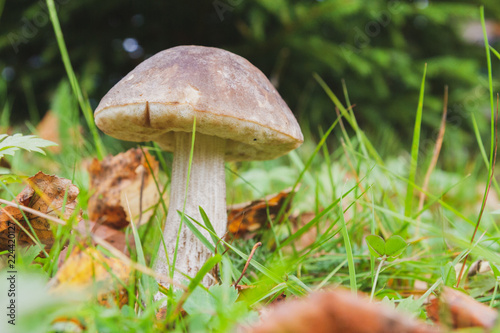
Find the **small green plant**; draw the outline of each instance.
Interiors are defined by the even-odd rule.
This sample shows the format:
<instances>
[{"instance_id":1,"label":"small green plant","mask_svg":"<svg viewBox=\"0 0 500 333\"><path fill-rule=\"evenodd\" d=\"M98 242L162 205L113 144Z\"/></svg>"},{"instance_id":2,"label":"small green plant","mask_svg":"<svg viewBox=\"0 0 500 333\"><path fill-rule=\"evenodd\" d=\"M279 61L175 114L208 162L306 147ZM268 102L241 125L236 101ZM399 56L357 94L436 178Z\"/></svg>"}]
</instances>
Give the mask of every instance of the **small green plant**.
<instances>
[{"instance_id":1,"label":"small green plant","mask_svg":"<svg viewBox=\"0 0 500 333\"><path fill-rule=\"evenodd\" d=\"M397 235L392 235L389 239L385 240L381 237L377 235L370 235L365 238L370 252L374 257L381 259L377 271L375 275L371 293L370 300L373 300L373 298L381 268L385 261L392 261L394 260L403 253L407 246L407 244L401 236Z\"/></svg>"},{"instance_id":2,"label":"small green plant","mask_svg":"<svg viewBox=\"0 0 500 333\"><path fill-rule=\"evenodd\" d=\"M51 146L57 145L56 143L36 137L35 135L28 135L24 136L18 133L11 136L4 134L0 134L0 159L7 155L13 156L16 152L22 149L31 152L38 152L45 155L45 152L41 149ZM0 182L5 184L19 181L17 176L9 173L8 169L0 167Z\"/></svg>"},{"instance_id":3,"label":"small green plant","mask_svg":"<svg viewBox=\"0 0 500 333\"><path fill-rule=\"evenodd\" d=\"M28 135L24 136L21 134L15 134L12 136L5 134L0 134L0 159L5 155L14 155L17 150L23 149L29 151L33 151L41 153L45 155L45 152L41 148L58 145L56 143L36 137L35 135Z\"/></svg>"},{"instance_id":4,"label":"small green plant","mask_svg":"<svg viewBox=\"0 0 500 333\"><path fill-rule=\"evenodd\" d=\"M444 285L451 287L455 285L457 281L456 276L456 272L453 263L449 262L446 265L441 268L441 274L443 281Z\"/></svg>"},{"instance_id":5,"label":"small green plant","mask_svg":"<svg viewBox=\"0 0 500 333\"><path fill-rule=\"evenodd\" d=\"M200 287L196 287L189 298L183 303L183 308L189 316L185 323L189 330L193 332L213 331L220 332L228 331L237 323L249 324L258 320L258 313L248 308L244 301L238 301L239 293L235 288L226 283L212 286L209 290ZM182 291L177 291L175 297L178 302L182 299Z\"/></svg>"}]
</instances>

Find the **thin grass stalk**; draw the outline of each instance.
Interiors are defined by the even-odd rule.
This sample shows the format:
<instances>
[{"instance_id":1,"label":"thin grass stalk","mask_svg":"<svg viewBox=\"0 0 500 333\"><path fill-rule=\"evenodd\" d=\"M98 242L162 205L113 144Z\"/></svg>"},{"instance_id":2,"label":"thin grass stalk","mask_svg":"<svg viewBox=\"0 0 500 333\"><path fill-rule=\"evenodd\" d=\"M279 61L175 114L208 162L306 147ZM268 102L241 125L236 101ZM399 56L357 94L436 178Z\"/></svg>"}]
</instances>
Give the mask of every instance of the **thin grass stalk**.
<instances>
[{"instance_id":1,"label":"thin grass stalk","mask_svg":"<svg viewBox=\"0 0 500 333\"><path fill-rule=\"evenodd\" d=\"M472 246L476 235L485 209L486 203L492 183L495 166L495 164L497 153L498 141L497 130L498 116L499 100L499 96L497 93L497 111L494 123L494 135L495 140L493 145L494 149L492 157L492 163L491 168L489 174L489 179L486 187L481 206L477 222L473 233L470 242ZM469 254L467 254L464 259L457 281L456 287L458 288L462 277Z\"/></svg>"},{"instance_id":2,"label":"thin grass stalk","mask_svg":"<svg viewBox=\"0 0 500 333\"><path fill-rule=\"evenodd\" d=\"M425 64L424 71L422 79L417 111L415 123L414 128L413 141L412 139L411 159L410 170L408 180L407 190L406 194L404 215L407 217L411 216L412 207L413 203L413 194L414 188L413 183L415 183L418 161L419 148L421 125L422 118L424 97L425 87L425 81L427 68L427 64Z\"/></svg>"},{"instance_id":3,"label":"thin grass stalk","mask_svg":"<svg viewBox=\"0 0 500 333\"><path fill-rule=\"evenodd\" d=\"M55 7L54 0L46 0L46 2L49 12L50 19L52 23L63 62L65 68L70 82L71 87L77 99L93 138L98 158L101 159L105 156L106 150L102 142L95 124L91 108L87 100L84 99L83 95L72 66L64 39L60 24Z\"/></svg>"}]
</instances>

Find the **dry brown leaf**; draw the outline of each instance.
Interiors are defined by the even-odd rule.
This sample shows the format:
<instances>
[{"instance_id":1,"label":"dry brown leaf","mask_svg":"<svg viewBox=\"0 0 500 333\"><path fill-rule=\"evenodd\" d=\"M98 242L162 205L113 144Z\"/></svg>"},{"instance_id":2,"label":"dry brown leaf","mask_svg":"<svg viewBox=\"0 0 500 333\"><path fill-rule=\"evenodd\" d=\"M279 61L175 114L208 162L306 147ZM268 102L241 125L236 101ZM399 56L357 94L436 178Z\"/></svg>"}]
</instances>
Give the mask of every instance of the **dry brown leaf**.
<instances>
[{"instance_id":1,"label":"dry brown leaf","mask_svg":"<svg viewBox=\"0 0 500 333\"><path fill-rule=\"evenodd\" d=\"M350 291L339 289L333 291L313 293L306 298L278 303L266 316L261 322L248 331L255 333L333 333L337 332L362 333L416 333L439 332L438 329L398 312L380 303L370 303L365 297L352 295Z\"/></svg>"},{"instance_id":2,"label":"dry brown leaf","mask_svg":"<svg viewBox=\"0 0 500 333\"><path fill-rule=\"evenodd\" d=\"M97 294L99 303L103 305L110 305L110 300L113 300L121 306L128 302L128 297L125 289L118 279L127 285L131 272L130 267L118 259L109 257L94 248L86 248L83 250L76 248L60 268L51 283L51 291L55 293L64 293L74 289L83 289L98 286Z\"/></svg>"},{"instance_id":3,"label":"dry brown leaf","mask_svg":"<svg viewBox=\"0 0 500 333\"><path fill-rule=\"evenodd\" d=\"M47 148L49 150L54 153L59 153L61 150L61 141L59 135L59 120L57 116L50 110L44 114L44 116L37 126L36 129L38 134L40 138L51 141L57 144L56 146L52 146Z\"/></svg>"},{"instance_id":4,"label":"dry brown leaf","mask_svg":"<svg viewBox=\"0 0 500 333\"><path fill-rule=\"evenodd\" d=\"M228 231L237 237L251 237L254 232L264 226L269 226L267 212L267 207L269 207L269 215L273 220L279 212L288 196L291 195L291 187L277 194L268 196L264 199L261 199L246 203L235 205L228 207ZM292 200L289 200L288 207L289 208Z\"/></svg>"},{"instance_id":5,"label":"dry brown leaf","mask_svg":"<svg viewBox=\"0 0 500 333\"><path fill-rule=\"evenodd\" d=\"M152 216L153 210L145 211L159 201L159 194L145 158L140 149L131 149L126 152L113 156L108 156L101 162L94 158L88 168L90 176L90 186L89 191L94 194L90 197L88 204L89 219L116 229L126 227L132 219L137 223L140 212L141 181L144 174L144 182L142 194L142 204L143 212L140 223L146 222ZM158 162L146 151L147 159L156 177L159 170ZM129 210L132 213L130 217Z\"/></svg>"},{"instance_id":6,"label":"dry brown leaf","mask_svg":"<svg viewBox=\"0 0 500 333\"><path fill-rule=\"evenodd\" d=\"M447 287L445 287L441 293L439 298L433 298L427 308L427 313L430 319L437 323L443 322L455 328L478 327L482 327L488 329L493 328L498 317L497 311L477 301L473 298L457 290Z\"/></svg>"},{"instance_id":7,"label":"dry brown leaf","mask_svg":"<svg viewBox=\"0 0 500 333\"><path fill-rule=\"evenodd\" d=\"M60 121L57 115L50 109L44 116L37 126L36 130L40 138L51 141L58 144L54 146L47 147L48 150L54 153L60 153L62 148L61 142L60 131L59 133L60 125ZM72 145L77 145L81 146L84 141L82 135L83 131L81 126L77 126L76 128L69 128L67 133L71 135Z\"/></svg>"},{"instance_id":8,"label":"dry brown leaf","mask_svg":"<svg viewBox=\"0 0 500 333\"><path fill-rule=\"evenodd\" d=\"M39 171L36 175L26 180L28 184L16 198L20 205L32 208L42 213L59 218L68 219L72 215L77 203L76 198L80 190L69 180L55 176L47 175ZM31 231L19 208L8 206L0 210L0 251L6 250L8 242L8 233L6 229L8 221L14 222L13 219L17 220L26 230ZM51 223L44 218L34 214L29 213L25 213L26 216L41 242L44 244L46 249L50 249L54 241L53 233L51 229ZM32 245L34 243L30 237L16 225L17 245L20 246Z\"/></svg>"}]
</instances>

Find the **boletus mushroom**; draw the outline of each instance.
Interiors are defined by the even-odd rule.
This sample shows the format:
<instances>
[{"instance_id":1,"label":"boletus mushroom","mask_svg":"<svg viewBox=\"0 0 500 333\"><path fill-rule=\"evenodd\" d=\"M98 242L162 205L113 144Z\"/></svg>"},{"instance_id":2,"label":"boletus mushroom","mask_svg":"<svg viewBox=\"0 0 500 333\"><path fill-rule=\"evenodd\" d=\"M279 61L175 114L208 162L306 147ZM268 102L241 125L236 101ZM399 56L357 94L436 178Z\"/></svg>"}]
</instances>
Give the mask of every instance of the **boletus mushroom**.
<instances>
[{"instance_id":1,"label":"boletus mushroom","mask_svg":"<svg viewBox=\"0 0 500 333\"><path fill-rule=\"evenodd\" d=\"M165 276L169 275L169 263L173 263L177 237L179 238L175 267L174 281L186 279L183 275L193 277L211 254L184 223L180 228L181 220L178 211L184 211L188 215L201 222L199 207L203 208L220 238L225 234L227 222L224 161L263 160L276 158L298 147L303 141L301 130L291 111L264 74L244 58L222 49L198 46L178 46L160 52L141 63L113 87L103 98L95 111L95 122L103 132L118 139L138 142L155 140L163 150L174 152L171 180L170 204L164 231L165 250L161 244L154 270ZM194 121L196 130L191 170L188 183L188 173ZM204 277L203 284L207 286L212 282L209 277ZM206 238L212 240L206 231L202 231ZM158 293L157 300L163 296ZM165 285L165 281L157 281Z\"/></svg>"}]
</instances>

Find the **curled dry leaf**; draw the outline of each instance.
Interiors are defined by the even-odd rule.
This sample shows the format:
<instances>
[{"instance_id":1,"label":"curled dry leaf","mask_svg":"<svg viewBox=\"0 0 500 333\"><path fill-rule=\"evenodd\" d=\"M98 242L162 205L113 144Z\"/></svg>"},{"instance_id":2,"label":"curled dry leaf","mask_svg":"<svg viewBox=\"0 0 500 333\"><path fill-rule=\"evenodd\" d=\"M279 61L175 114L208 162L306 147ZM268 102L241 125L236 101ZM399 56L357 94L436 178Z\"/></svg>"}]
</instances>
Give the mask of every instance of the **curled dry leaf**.
<instances>
[{"instance_id":1,"label":"curled dry leaf","mask_svg":"<svg viewBox=\"0 0 500 333\"><path fill-rule=\"evenodd\" d=\"M126 285L131 274L130 267L118 259L107 256L95 248L86 248L83 250L76 248L71 254L58 271L56 275L51 282L51 291L55 293L64 293L76 289L84 289L98 286L97 289L98 302L103 305L110 305L110 301L114 300L118 305L122 306L128 302L128 297L125 289L120 281Z\"/></svg>"},{"instance_id":2,"label":"curled dry leaf","mask_svg":"<svg viewBox=\"0 0 500 333\"><path fill-rule=\"evenodd\" d=\"M36 175L26 180L28 184L16 198L15 203L16 201L21 205L31 208L45 214L66 220L72 215L77 204L77 197L79 190L70 180L38 172ZM44 218L38 215L26 212L27 222L19 208L9 206L0 209L0 251L7 249L8 241L7 225L15 219L28 231L31 232L28 222L30 223L41 243L44 244L46 249L50 249L54 241L54 237L51 228L51 222ZM24 246L34 244L33 240L16 224L17 246Z\"/></svg>"},{"instance_id":3,"label":"curled dry leaf","mask_svg":"<svg viewBox=\"0 0 500 333\"><path fill-rule=\"evenodd\" d=\"M362 333L403 333L408 332L416 333L439 332L436 328L402 314L395 310L378 303L371 303L364 297L352 295L350 291L338 289L331 291L314 293L305 298L277 304L258 325L249 330L253 333L300 333L333 333L337 332Z\"/></svg>"},{"instance_id":4,"label":"curled dry leaf","mask_svg":"<svg viewBox=\"0 0 500 333\"><path fill-rule=\"evenodd\" d=\"M267 198L252 201L252 202L235 205L228 207L228 231L239 238L244 237L251 238L254 232L264 226L269 226L267 211L267 207L269 207L269 214L271 219L274 219L281 209L287 197L291 195L291 187L278 193L265 197ZM291 202L290 198L287 209L289 209Z\"/></svg>"},{"instance_id":5,"label":"curled dry leaf","mask_svg":"<svg viewBox=\"0 0 500 333\"><path fill-rule=\"evenodd\" d=\"M457 290L447 287L445 287L441 293L439 298L433 298L427 308L427 312L430 319L437 323L443 322L454 328L479 327L490 329L494 327L498 317L497 311L477 301L473 298Z\"/></svg>"},{"instance_id":6,"label":"curled dry leaf","mask_svg":"<svg viewBox=\"0 0 500 333\"><path fill-rule=\"evenodd\" d=\"M142 211L141 222L145 222L152 216L153 210L146 210L159 202L159 194L149 168L148 161L156 178L159 170L158 162L145 150L147 161L140 149L132 149L114 156L107 156L103 161L93 160L88 168L90 176L90 186L89 191L94 194L90 197L88 204L89 219L116 229L126 227L132 219L136 224L140 214L140 200L142 179L144 176L144 183L142 191Z\"/></svg>"}]
</instances>

